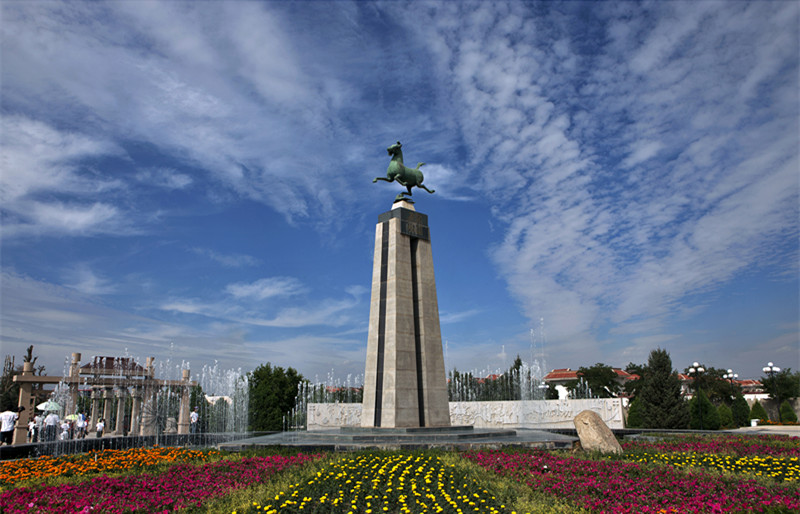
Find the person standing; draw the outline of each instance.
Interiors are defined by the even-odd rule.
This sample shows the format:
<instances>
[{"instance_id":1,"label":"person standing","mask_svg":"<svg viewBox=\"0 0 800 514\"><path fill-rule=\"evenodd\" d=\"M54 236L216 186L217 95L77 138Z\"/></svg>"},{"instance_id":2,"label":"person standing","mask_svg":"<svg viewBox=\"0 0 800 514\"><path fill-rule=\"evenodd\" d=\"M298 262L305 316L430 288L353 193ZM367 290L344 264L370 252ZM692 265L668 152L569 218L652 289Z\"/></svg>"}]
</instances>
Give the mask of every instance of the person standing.
<instances>
[{"instance_id":1,"label":"person standing","mask_svg":"<svg viewBox=\"0 0 800 514\"><path fill-rule=\"evenodd\" d=\"M44 419L41 415L37 413L34 418L35 425L34 434L34 440L31 442L40 442L44 438L43 431L43 427Z\"/></svg>"},{"instance_id":2,"label":"person standing","mask_svg":"<svg viewBox=\"0 0 800 514\"><path fill-rule=\"evenodd\" d=\"M197 433L199 418L199 407L195 406L193 410L190 415L190 433L195 434Z\"/></svg>"},{"instance_id":3,"label":"person standing","mask_svg":"<svg viewBox=\"0 0 800 514\"><path fill-rule=\"evenodd\" d=\"M44 441L52 441L56 440L58 436L58 432L60 424L60 418L54 411L50 411L45 418L44 423L45 427L44 434Z\"/></svg>"},{"instance_id":4,"label":"person standing","mask_svg":"<svg viewBox=\"0 0 800 514\"><path fill-rule=\"evenodd\" d=\"M23 411L26 407L18 407L15 411L9 410L0 413L0 445L5 444L11 445L13 441L13 435L15 424L19 416L19 412Z\"/></svg>"},{"instance_id":5,"label":"person standing","mask_svg":"<svg viewBox=\"0 0 800 514\"><path fill-rule=\"evenodd\" d=\"M76 433L76 438L81 439L85 438L86 430L86 420L85 416L82 412L78 412L75 423Z\"/></svg>"},{"instance_id":6,"label":"person standing","mask_svg":"<svg viewBox=\"0 0 800 514\"><path fill-rule=\"evenodd\" d=\"M104 418L100 418L96 425L96 437L100 439L103 435L104 428L105 424L105 422Z\"/></svg>"}]
</instances>

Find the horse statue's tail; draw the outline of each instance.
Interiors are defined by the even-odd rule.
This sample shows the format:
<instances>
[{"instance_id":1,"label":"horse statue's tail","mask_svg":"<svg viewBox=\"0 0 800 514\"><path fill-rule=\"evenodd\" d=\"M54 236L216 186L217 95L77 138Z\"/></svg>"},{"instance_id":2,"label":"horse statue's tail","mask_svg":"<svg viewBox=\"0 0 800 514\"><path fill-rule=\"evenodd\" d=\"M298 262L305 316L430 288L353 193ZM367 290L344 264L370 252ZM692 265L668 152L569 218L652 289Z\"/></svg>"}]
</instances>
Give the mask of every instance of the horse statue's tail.
<instances>
[{"instance_id":1,"label":"horse statue's tail","mask_svg":"<svg viewBox=\"0 0 800 514\"><path fill-rule=\"evenodd\" d=\"M424 162L419 162L416 167L416 168L414 169L419 170L419 169L422 165L426 165L425 164Z\"/></svg>"}]
</instances>

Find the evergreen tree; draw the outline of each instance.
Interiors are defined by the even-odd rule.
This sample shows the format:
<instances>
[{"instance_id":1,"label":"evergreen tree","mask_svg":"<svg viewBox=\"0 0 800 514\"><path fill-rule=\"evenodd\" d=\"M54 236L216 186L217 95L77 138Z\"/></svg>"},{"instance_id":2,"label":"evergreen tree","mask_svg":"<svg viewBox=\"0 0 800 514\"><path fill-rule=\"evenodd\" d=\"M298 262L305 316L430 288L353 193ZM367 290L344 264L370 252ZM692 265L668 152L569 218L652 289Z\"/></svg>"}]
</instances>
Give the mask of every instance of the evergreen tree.
<instances>
[{"instance_id":1,"label":"evergreen tree","mask_svg":"<svg viewBox=\"0 0 800 514\"><path fill-rule=\"evenodd\" d=\"M724 404L722 404L717 408L720 427L728 429L732 428L736 428L734 421L733 414L731 408Z\"/></svg>"},{"instance_id":2,"label":"evergreen tree","mask_svg":"<svg viewBox=\"0 0 800 514\"><path fill-rule=\"evenodd\" d=\"M636 397L630 404L629 406L626 426L630 428L637 428L642 427L643 422L641 412L641 401Z\"/></svg>"},{"instance_id":3,"label":"evergreen tree","mask_svg":"<svg viewBox=\"0 0 800 514\"><path fill-rule=\"evenodd\" d=\"M786 399L780 405L779 413L781 422L797 422L797 416L790 404Z\"/></svg>"},{"instance_id":4,"label":"evergreen tree","mask_svg":"<svg viewBox=\"0 0 800 514\"><path fill-rule=\"evenodd\" d=\"M762 405L756 400L753 405L750 412L750 419L757 419L766 421L769 420L768 414Z\"/></svg>"},{"instance_id":5,"label":"evergreen tree","mask_svg":"<svg viewBox=\"0 0 800 514\"><path fill-rule=\"evenodd\" d=\"M717 409L710 401L703 390L698 390L694 395L689 405L690 411L690 428L696 430L718 430L720 426L720 419Z\"/></svg>"},{"instance_id":6,"label":"evergreen tree","mask_svg":"<svg viewBox=\"0 0 800 514\"><path fill-rule=\"evenodd\" d=\"M676 371L672 369L671 359L667 351L659 348L651 352L648 360L647 371L638 397L642 403L642 419L644 428L670 428L679 429L686 428L689 423L689 414L688 407L681 395L680 382Z\"/></svg>"},{"instance_id":7,"label":"evergreen tree","mask_svg":"<svg viewBox=\"0 0 800 514\"><path fill-rule=\"evenodd\" d=\"M738 427L749 425L750 413L750 408L743 395L739 393L734 400L731 408L734 421Z\"/></svg>"},{"instance_id":8,"label":"evergreen tree","mask_svg":"<svg viewBox=\"0 0 800 514\"><path fill-rule=\"evenodd\" d=\"M293 409L298 391L298 384L304 379L296 370L290 367L286 370L278 366L273 367L269 362L265 365L261 365L248 375L249 389L249 408L250 430L257 431L281 431L283 424L283 416Z\"/></svg>"}]
</instances>

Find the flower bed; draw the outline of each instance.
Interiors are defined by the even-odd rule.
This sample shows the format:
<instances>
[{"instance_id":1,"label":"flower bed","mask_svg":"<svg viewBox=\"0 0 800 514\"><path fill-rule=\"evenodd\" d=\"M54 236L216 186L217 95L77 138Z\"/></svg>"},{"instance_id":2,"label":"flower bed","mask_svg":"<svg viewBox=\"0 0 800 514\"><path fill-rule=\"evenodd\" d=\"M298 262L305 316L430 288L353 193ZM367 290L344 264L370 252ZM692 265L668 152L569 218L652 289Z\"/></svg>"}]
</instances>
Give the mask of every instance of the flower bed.
<instances>
[{"instance_id":1,"label":"flower bed","mask_svg":"<svg viewBox=\"0 0 800 514\"><path fill-rule=\"evenodd\" d=\"M800 438L781 435L740 436L736 435L718 435L716 436L686 436L667 438L662 441L654 442L649 441L627 440L622 443L623 449L627 452L647 451L656 452L691 452L721 454L740 456L789 456L800 457Z\"/></svg>"},{"instance_id":2,"label":"flower bed","mask_svg":"<svg viewBox=\"0 0 800 514\"><path fill-rule=\"evenodd\" d=\"M226 495L234 490L244 488L264 481L281 470L304 463L319 457L300 454L291 457L281 456L259 457L236 460L225 460L196 466L179 464L158 475L133 475L121 477L99 476L75 485L64 485L38 488L20 487L0 494L0 512L12 514L33 512L40 513L87 513L91 511L113 514L132 511L147 512L171 512L175 510L199 506L208 500Z\"/></svg>"},{"instance_id":3,"label":"flower bed","mask_svg":"<svg viewBox=\"0 0 800 514\"><path fill-rule=\"evenodd\" d=\"M537 490L564 498L588 509L619 513L682 512L738 512L743 511L762 512L772 509L800 510L800 493L796 487L780 485L765 486L754 480L715 476L699 472L683 472L667 467L645 467L636 463L609 460L597 461L558 456L547 452L513 453L491 451L465 454L465 457L501 475L526 484Z\"/></svg>"},{"instance_id":4,"label":"flower bed","mask_svg":"<svg viewBox=\"0 0 800 514\"><path fill-rule=\"evenodd\" d=\"M216 451L200 451L181 448L171 448L155 447L153 448L138 448L123 450L110 450L94 451L83 454L54 457L44 456L34 459L23 459L0 462L0 486L13 484L30 479L39 480L52 477L62 476L85 475L142 469L165 463L192 462L206 462L210 457L221 455Z\"/></svg>"},{"instance_id":5,"label":"flower bed","mask_svg":"<svg viewBox=\"0 0 800 514\"><path fill-rule=\"evenodd\" d=\"M439 457L429 454L397 454L371 453L342 458L332 462L304 483L292 486L266 501L254 501L248 511L270 513L299 511L312 513L355 512L368 514L389 512L393 513L428 512L506 512L506 506L502 504L488 491L474 480L455 473L453 466L446 466Z\"/></svg>"}]
</instances>

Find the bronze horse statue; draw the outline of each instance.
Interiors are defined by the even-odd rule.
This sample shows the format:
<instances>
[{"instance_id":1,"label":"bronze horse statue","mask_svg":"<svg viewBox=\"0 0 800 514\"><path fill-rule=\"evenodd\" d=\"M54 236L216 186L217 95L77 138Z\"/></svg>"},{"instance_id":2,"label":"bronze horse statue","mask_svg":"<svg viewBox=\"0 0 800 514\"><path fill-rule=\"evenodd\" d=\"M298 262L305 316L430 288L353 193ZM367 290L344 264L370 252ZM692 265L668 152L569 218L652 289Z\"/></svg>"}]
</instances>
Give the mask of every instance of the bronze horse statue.
<instances>
[{"instance_id":1,"label":"bronze horse statue","mask_svg":"<svg viewBox=\"0 0 800 514\"><path fill-rule=\"evenodd\" d=\"M390 182L395 181L403 186L407 188L407 193L403 192L397 195L395 202L405 198L404 195L412 196L411 188L415 186L422 189L432 194L436 191L428 189L423 183L424 178L423 173L418 169L426 163L419 162L415 168L409 168L403 165L403 155L401 150L402 144L398 141L397 143L392 145L387 148L387 152L392 158L387 170L387 177L377 177L373 180L373 184L379 180Z\"/></svg>"}]
</instances>

